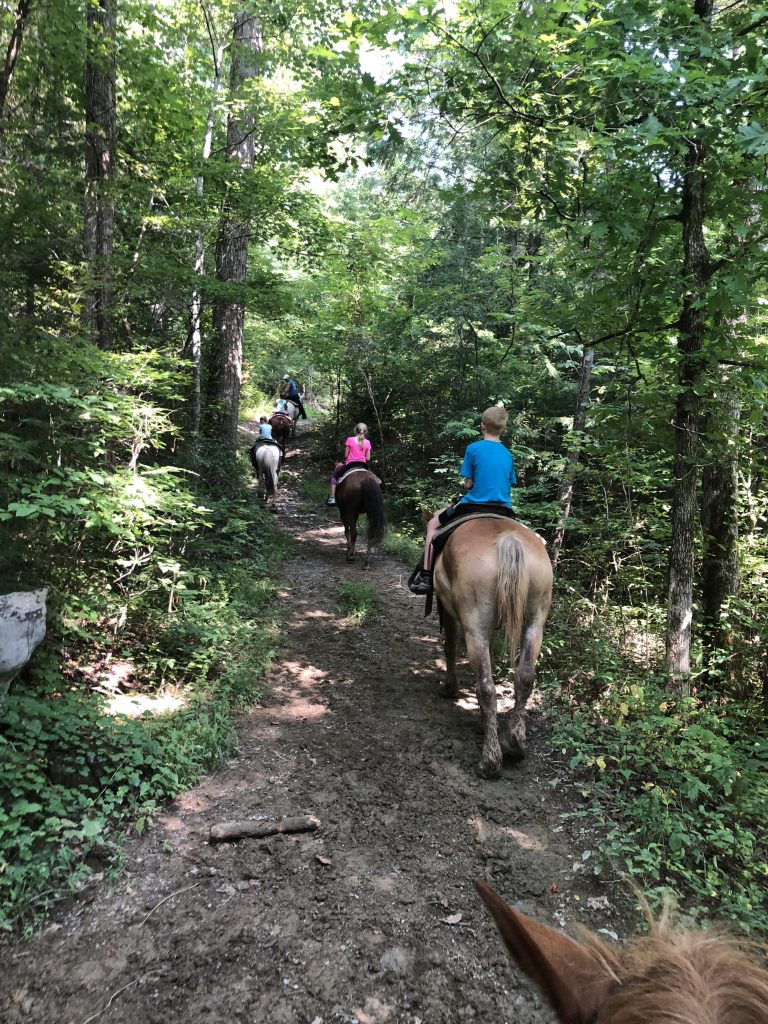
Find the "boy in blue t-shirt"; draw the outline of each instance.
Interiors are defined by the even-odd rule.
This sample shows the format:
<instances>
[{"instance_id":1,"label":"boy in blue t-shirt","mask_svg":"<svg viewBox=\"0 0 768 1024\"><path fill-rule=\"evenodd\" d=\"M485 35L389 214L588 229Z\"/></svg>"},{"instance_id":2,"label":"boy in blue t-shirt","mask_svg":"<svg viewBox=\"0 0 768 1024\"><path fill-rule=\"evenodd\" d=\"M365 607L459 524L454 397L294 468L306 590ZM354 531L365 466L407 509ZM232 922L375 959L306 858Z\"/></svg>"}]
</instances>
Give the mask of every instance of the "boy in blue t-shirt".
<instances>
[{"instance_id":1,"label":"boy in blue t-shirt","mask_svg":"<svg viewBox=\"0 0 768 1024\"><path fill-rule=\"evenodd\" d=\"M513 456L499 440L507 425L508 413L503 407L495 406L486 409L482 416L481 424L482 440L470 444L466 449L461 469L462 483L466 492L456 504L473 503L496 503L511 508L510 495L511 487L517 483ZM427 526L422 569L409 585L412 592L425 595L432 591L432 537L441 524L441 513L432 517Z\"/></svg>"}]
</instances>

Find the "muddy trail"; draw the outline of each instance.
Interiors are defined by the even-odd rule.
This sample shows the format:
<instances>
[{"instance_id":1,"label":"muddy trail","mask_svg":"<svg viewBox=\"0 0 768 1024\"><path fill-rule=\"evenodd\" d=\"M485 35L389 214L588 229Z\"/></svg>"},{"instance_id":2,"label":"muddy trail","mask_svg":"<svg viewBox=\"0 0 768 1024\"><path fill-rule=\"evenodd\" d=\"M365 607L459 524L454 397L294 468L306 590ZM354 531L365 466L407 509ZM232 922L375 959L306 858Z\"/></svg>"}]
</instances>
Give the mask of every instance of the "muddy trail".
<instances>
[{"instance_id":1,"label":"muddy trail","mask_svg":"<svg viewBox=\"0 0 768 1024\"><path fill-rule=\"evenodd\" d=\"M237 751L217 771L167 809L150 834L129 841L125 870L114 885L94 884L57 911L34 939L2 948L0 1017L5 1023L132 1024L207 1022L271 1024L435 1024L489 1021L527 1023L551 1020L527 981L513 970L473 887L473 878L484 878L516 907L562 927L576 921L621 932L610 889L574 866L590 839L562 826L570 788L565 769L546 755L543 719L534 707L529 716L530 756L492 782L476 776L481 738L479 716L465 664L459 701L439 697L442 663L437 620L423 618L423 600L410 595L405 585L410 568L379 555L368 571L344 561L343 533L335 510L301 504L298 486L307 434L300 433L284 474L276 514L283 529L297 540L296 552L286 564L281 589L287 627L261 703L239 722ZM321 826L310 832L210 845L209 829L220 822L313 814ZM376 590L376 611L361 624L345 620L338 606L339 587L346 581L370 583Z\"/></svg>"}]
</instances>

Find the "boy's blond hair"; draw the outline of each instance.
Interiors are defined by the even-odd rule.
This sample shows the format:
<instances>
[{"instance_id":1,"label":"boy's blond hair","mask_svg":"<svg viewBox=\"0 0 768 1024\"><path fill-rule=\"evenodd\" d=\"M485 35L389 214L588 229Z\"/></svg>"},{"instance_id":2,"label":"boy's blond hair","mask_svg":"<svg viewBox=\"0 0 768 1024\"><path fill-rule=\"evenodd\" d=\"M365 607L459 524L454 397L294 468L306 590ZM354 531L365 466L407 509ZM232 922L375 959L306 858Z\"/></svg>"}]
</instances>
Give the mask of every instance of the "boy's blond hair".
<instances>
[{"instance_id":1,"label":"boy's blond hair","mask_svg":"<svg viewBox=\"0 0 768 1024\"><path fill-rule=\"evenodd\" d=\"M482 415L482 421L485 425L487 430L495 436L500 436L506 428L508 419L508 414L505 408L501 406L494 406L486 409Z\"/></svg>"}]
</instances>

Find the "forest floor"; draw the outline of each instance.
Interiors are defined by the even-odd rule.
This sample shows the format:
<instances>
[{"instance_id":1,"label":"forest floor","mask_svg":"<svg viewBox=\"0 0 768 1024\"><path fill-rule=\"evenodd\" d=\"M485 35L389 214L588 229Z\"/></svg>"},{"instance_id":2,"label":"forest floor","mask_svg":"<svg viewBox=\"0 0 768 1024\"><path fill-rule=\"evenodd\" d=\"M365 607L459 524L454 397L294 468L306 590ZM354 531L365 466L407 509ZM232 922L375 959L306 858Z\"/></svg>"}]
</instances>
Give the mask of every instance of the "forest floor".
<instances>
[{"instance_id":1,"label":"forest floor","mask_svg":"<svg viewBox=\"0 0 768 1024\"><path fill-rule=\"evenodd\" d=\"M367 572L345 561L342 529L335 509L306 506L299 492L306 432L299 434L283 477L275 515L297 544L285 566L280 592L287 624L261 703L239 721L237 751L201 784L168 807L151 832L128 842L125 869L115 884L95 883L58 908L37 936L1 949L0 1018L7 1024L249 1022L256 1024L437 1024L490 1021L530 1024L551 1019L529 983L513 969L471 883L483 877L513 905L559 927L578 921L622 935L628 927L622 888L575 869L591 836L563 824L561 815L575 800L566 768L546 755L546 724L535 706L529 714L530 758L505 770L500 781L482 781L475 773L481 742L479 715L465 665L462 696L454 703L437 695L443 666L436 617L423 618L423 601L407 591L408 567L380 554ZM321 824L315 832L211 845L210 826L226 821L314 814ZM348 581L375 587L376 611L359 625L339 612L339 586Z\"/></svg>"}]
</instances>

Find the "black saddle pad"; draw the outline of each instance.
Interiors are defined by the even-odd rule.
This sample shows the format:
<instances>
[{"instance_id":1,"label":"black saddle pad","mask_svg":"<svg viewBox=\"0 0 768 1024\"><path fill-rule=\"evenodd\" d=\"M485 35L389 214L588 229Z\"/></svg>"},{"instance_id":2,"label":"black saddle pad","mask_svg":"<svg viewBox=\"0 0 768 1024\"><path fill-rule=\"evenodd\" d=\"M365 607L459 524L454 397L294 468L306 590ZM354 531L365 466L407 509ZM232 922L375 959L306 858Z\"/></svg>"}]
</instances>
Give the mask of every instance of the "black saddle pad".
<instances>
[{"instance_id":1,"label":"black saddle pad","mask_svg":"<svg viewBox=\"0 0 768 1024\"><path fill-rule=\"evenodd\" d=\"M440 512L438 517L440 524L444 526L458 519L469 515L486 514L490 513L515 519L511 508L502 504L489 502L482 503L476 502L460 502Z\"/></svg>"},{"instance_id":2,"label":"black saddle pad","mask_svg":"<svg viewBox=\"0 0 768 1024\"><path fill-rule=\"evenodd\" d=\"M345 465L343 470L337 477L337 483L341 481L347 472L352 469L369 469L368 463L364 461L354 461L356 462L351 462Z\"/></svg>"},{"instance_id":3,"label":"black saddle pad","mask_svg":"<svg viewBox=\"0 0 768 1024\"><path fill-rule=\"evenodd\" d=\"M516 518L509 507L495 503L474 503L464 502L444 510L438 518L444 530L434 537L432 543L434 560L438 556L456 527L466 518L480 515L490 515L512 519Z\"/></svg>"}]
</instances>

